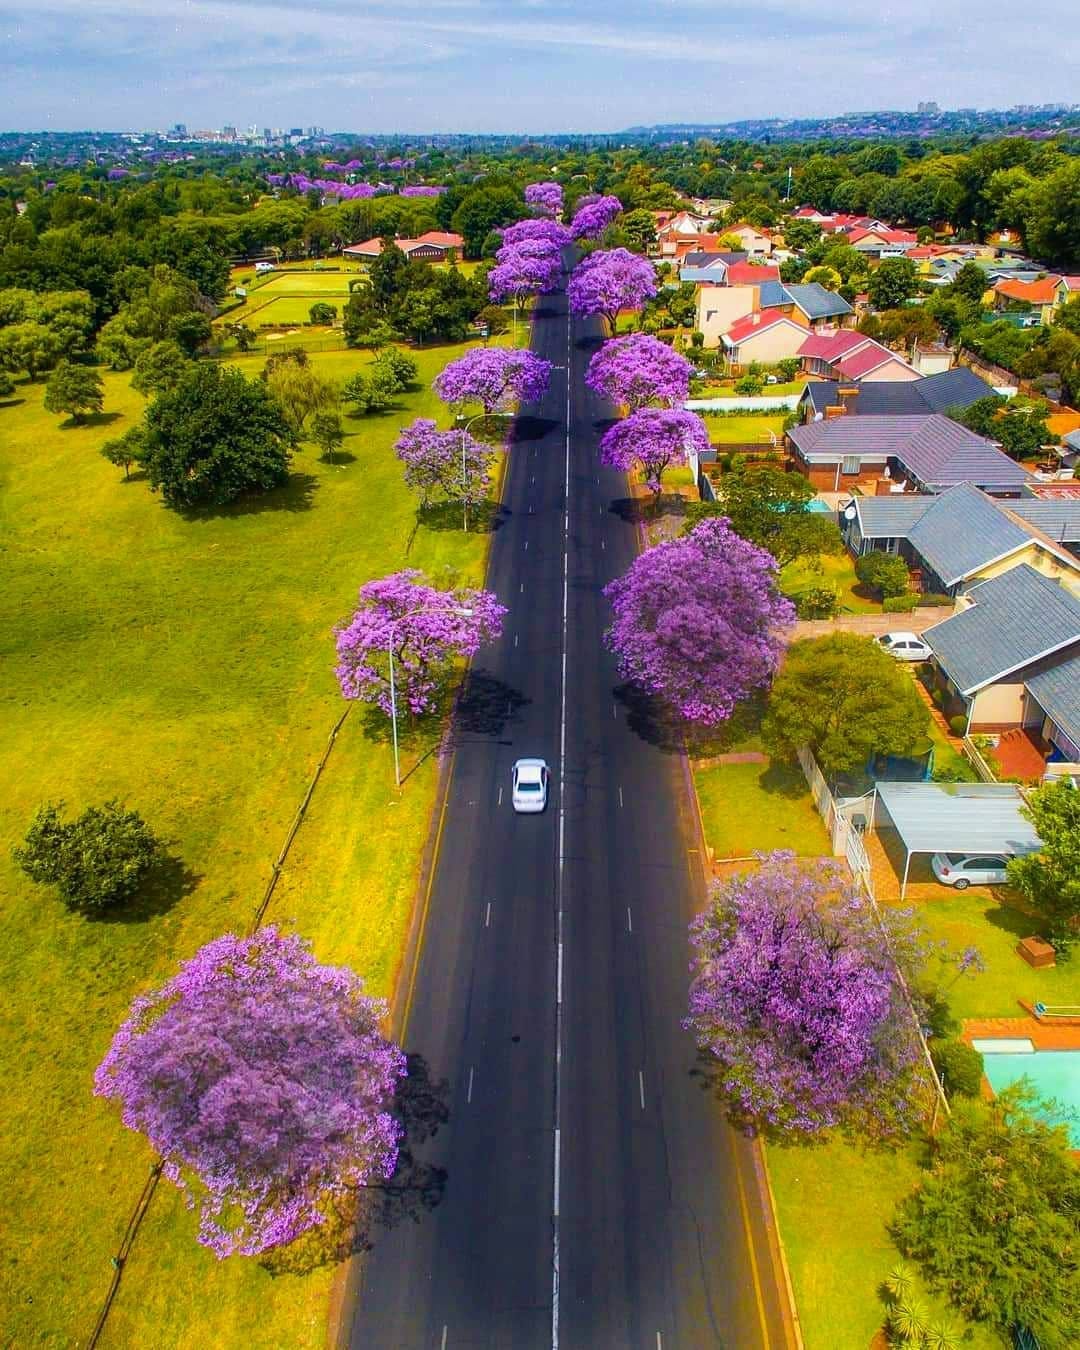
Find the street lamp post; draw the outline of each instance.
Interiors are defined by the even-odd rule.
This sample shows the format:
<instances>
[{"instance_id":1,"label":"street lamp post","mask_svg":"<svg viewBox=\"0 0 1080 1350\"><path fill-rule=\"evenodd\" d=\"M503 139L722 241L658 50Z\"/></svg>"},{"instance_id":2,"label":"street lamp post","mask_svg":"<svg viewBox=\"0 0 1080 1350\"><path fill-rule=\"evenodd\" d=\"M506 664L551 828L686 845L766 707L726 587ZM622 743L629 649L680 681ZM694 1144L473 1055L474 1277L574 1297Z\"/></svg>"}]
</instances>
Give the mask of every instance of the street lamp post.
<instances>
[{"instance_id":1,"label":"street lamp post","mask_svg":"<svg viewBox=\"0 0 1080 1350\"><path fill-rule=\"evenodd\" d=\"M467 504L467 465L466 458L468 429L474 422L484 419L489 416L503 417L511 415L507 412L478 413L465 422L461 429L461 464L463 499L463 528L467 533L468 527Z\"/></svg>"},{"instance_id":2,"label":"street lamp post","mask_svg":"<svg viewBox=\"0 0 1080 1350\"><path fill-rule=\"evenodd\" d=\"M401 785L396 705L396 692L394 668L394 635L397 624L422 613L452 613L467 617L474 613L473 607L463 606L439 606L437 607L421 607L404 613L391 621L388 639L389 677L395 781L395 786L399 789Z\"/></svg>"}]
</instances>

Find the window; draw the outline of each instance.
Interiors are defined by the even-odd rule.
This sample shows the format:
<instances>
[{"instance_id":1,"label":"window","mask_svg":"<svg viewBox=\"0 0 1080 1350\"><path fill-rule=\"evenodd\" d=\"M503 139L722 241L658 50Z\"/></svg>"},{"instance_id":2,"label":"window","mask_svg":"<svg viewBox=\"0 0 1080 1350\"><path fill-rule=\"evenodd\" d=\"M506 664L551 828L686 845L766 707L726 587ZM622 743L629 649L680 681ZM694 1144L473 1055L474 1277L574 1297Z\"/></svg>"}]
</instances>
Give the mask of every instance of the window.
<instances>
[{"instance_id":1,"label":"window","mask_svg":"<svg viewBox=\"0 0 1080 1350\"><path fill-rule=\"evenodd\" d=\"M857 455L844 455L842 461L841 471L845 475L854 475L859 473L860 469L860 457Z\"/></svg>"}]
</instances>

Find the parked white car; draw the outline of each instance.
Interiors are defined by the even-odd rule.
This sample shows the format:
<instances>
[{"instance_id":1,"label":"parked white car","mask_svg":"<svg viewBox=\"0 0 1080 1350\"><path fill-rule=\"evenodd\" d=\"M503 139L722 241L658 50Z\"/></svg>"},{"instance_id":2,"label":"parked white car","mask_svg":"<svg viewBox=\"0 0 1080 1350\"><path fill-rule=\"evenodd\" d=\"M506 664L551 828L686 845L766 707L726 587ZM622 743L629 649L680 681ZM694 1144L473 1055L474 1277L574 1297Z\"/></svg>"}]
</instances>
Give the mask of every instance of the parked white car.
<instances>
[{"instance_id":1,"label":"parked white car","mask_svg":"<svg viewBox=\"0 0 1080 1350\"><path fill-rule=\"evenodd\" d=\"M931 858L931 867L938 881L957 890L967 889L971 885L1000 885L1005 883L1007 878L1006 867L1007 859L1000 855L967 855L938 853Z\"/></svg>"},{"instance_id":2,"label":"parked white car","mask_svg":"<svg viewBox=\"0 0 1080 1350\"><path fill-rule=\"evenodd\" d=\"M878 638L878 642L891 655L898 660L918 662L929 660L933 654L931 647L915 633L902 631L886 633Z\"/></svg>"},{"instance_id":3,"label":"parked white car","mask_svg":"<svg viewBox=\"0 0 1080 1350\"><path fill-rule=\"evenodd\" d=\"M545 760L534 758L525 758L515 761L512 770L512 805L515 812L522 813L541 813L546 808L550 773Z\"/></svg>"}]
</instances>

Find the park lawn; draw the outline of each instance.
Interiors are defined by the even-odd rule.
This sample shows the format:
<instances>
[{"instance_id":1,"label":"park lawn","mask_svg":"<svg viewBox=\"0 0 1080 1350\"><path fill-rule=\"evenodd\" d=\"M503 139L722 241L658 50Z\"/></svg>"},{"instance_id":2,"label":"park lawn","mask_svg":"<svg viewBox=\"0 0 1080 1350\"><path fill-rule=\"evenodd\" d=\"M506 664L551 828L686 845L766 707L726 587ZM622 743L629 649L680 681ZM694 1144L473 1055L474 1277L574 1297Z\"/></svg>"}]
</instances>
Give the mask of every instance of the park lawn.
<instances>
[{"instance_id":1,"label":"park lawn","mask_svg":"<svg viewBox=\"0 0 1080 1350\"><path fill-rule=\"evenodd\" d=\"M783 444L785 414L712 415L706 412L704 416L710 440L716 446L753 444L771 448L773 443L768 433L775 435L777 448Z\"/></svg>"},{"instance_id":2,"label":"park lawn","mask_svg":"<svg viewBox=\"0 0 1080 1350\"><path fill-rule=\"evenodd\" d=\"M273 275L269 281L259 288L260 292L277 296L296 295L308 295L318 298L336 295L349 296L349 282L356 280L357 273L328 272L285 272Z\"/></svg>"},{"instance_id":3,"label":"park lawn","mask_svg":"<svg viewBox=\"0 0 1080 1350\"><path fill-rule=\"evenodd\" d=\"M238 310L231 311L222 320L231 324L245 323L257 328L261 325L289 326L310 324L310 311L313 304L320 303L329 303L337 309L339 318L348 296L286 295L272 295L261 289L251 300Z\"/></svg>"},{"instance_id":4,"label":"park lawn","mask_svg":"<svg viewBox=\"0 0 1080 1350\"><path fill-rule=\"evenodd\" d=\"M809 588L835 587L839 596L839 612L868 613L881 613L881 603L857 592L860 584L855 574L853 561L846 550L837 555L821 555L819 568L801 560L788 564L781 572L780 583L782 591L789 596Z\"/></svg>"},{"instance_id":5,"label":"park lawn","mask_svg":"<svg viewBox=\"0 0 1080 1350\"><path fill-rule=\"evenodd\" d=\"M915 1186L919 1176L919 1146L875 1149L834 1137L822 1143L804 1145L770 1142L766 1145L767 1163L775 1197L780 1232L785 1246L806 1350L865 1350L884 1321L886 1308L877 1291L900 1256L886 1231L899 1201ZM1001 1350L1005 1343L987 1326L971 1325L963 1345L974 1350ZM960 1327L965 1324L943 1298L927 1297L921 1294L931 1315L945 1315Z\"/></svg>"},{"instance_id":6,"label":"park lawn","mask_svg":"<svg viewBox=\"0 0 1080 1350\"><path fill-rule=\"evenodd\" d=\"M979 782L978 774L968 759L954 748L949 739L932 717L928 727L928 735L934 746L934 765L933 770L935 774L942 770L949 770L963 776L955 781Z\"/></svg>"},{"instance_id":7,"label":"park lawn","mask_svg":"<svg viewBox=\"0 0 1080 1350\"><path fill-rule=\"evenodd\" d=\"M707 844L713 849L716 859L736 858L777 849L789 849L802 856L823 856L832 853L827 832L814 806L799 764L759 763L701 763L694 765L694 779L699 799ZM737 745L738 750L758 750L757 741L751 738Z\"/></svg>"},{"instance_id":8,"label":"park lawn","mask_svg":"<svg viewBox=\"0 0 1080 1350\"><path fill-rule=\"evenodd\" d=\"M309 446L297 453L289 486L238 508L183 518L96 453L103 441L132 425L144 406L123 375L105 372L105 418L77 428L42 412L43 385L19 385L17 400L0 409L5 581L0 637L5 651L6 734L0 747L0 885L6 896L0 1055L5 1081L0 1173L10 1194L0 1305L11 1344L71 1344L87 1336L111 1274L109 1263L150 1163L149 1150L92 1091L92 1074L135 993L159 984L208 939L246 928L329 732L344 707L333 676L332 626L349 613L362 582L406 565L439 579L481 580L485 537L419 528L391 446L402 421L439 410L427 383L461 347L418 352L423 386L383 417L345 419L349 433L339 465L324 465ZM406 739L404 767L422 760L397 803L387 742L366 736L364 710L355 709L346 723L285 868L267 919L311 939L318 958L354 966L378 995L391 993L436 788L433 731ZM195 1221L170 1185L162 1183L126 1272L107 1335L116 1345L321 1346L332 1269L273 1278L253 1260L218 1261L194 1242ZM40 801L65 798L70 811L114 796L140 810L190 874L162 872L143 899L107 921L80 919L16 870L9 855ZM333 352L311 358L339 378L371 361L370 354ZM237 362L254 376L262 357Z\"/></svg>"},{"instance_id":9,"label":"park lawn","mask_svg":"<svg viewBox=\"0 0 1080 1350\"><path fill-rule=\"evenodd\" d=\"M797 394L801 396L806 387L807 381L804 376L793 381L764 386L759 394L754 396L766 399L774 397L778 399ZM721 381L704 385L701 391L692 395L695 399L734 398L742 397L735 390L735 381Z\"/></svg>"}]
</instances>

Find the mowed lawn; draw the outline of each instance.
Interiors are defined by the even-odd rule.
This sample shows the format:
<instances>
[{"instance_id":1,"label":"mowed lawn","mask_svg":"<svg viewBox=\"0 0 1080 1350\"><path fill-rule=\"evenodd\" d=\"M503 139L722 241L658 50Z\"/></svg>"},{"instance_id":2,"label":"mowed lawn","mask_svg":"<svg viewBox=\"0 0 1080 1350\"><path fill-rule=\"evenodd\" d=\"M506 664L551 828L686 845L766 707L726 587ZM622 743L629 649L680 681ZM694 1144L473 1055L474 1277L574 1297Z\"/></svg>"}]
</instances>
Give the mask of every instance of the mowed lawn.
<instances>
[{"instance_id":1,"label":"mowed lawn","mask_svg":"<svg viewBox=\"0 0 1080 1350\"><path fill-rule=\"evenodd\" d=\"M111 1275L110 1261L151 1161L149 1148L121 1125L115 1106L92 1097L92 1074L135 993L162 982L209 938L246 927L332 726L344 707L334 679L332 629L353 607L361 583L404 566L421 567L436 579L480 581L485 553L483 535L419 528L391 446L400 424L418 414L446 416L426 385L461 348L432 348L418 354L424 386L383 417L350 419L341 464L325 466L309 446L297 453L289 487L236 509L183 518L99 456L101 442L132 425L144 406L123 375L105 373L107 423L73 427L42 411L43 385L20 385L17 402L0 407L0 472L4 581L0 606L5 734L0 742L0 886L5 898L0 1053L5 1082L0 1170L9 1197L0 1301L6 1343L65 1346L85 1340ZM427 756L396 800L388 743L365 735L364 711L356 708L343 730L285 869L267 919L311 938L319 958L354 966L380 995L392 989L434 794L436 762ZM110 1345L314 1346L322 1343L330 1268L304 1277L270 1275L254 1260L219 1261L194 1243L196 1223L171 1186L162 1184L126 1272L107 1336ZM138 902L105 921L72 916L49 890L31 885L9 856L39 802L63 798L72 812L112 796L140 810L180 862ZM337 379L366 364L371 356L337 351L311 360ZM404 745L406 769L431 748L429 738ZM263 359L238 361L254 376Z\"/></svg>"}]
</instances>

